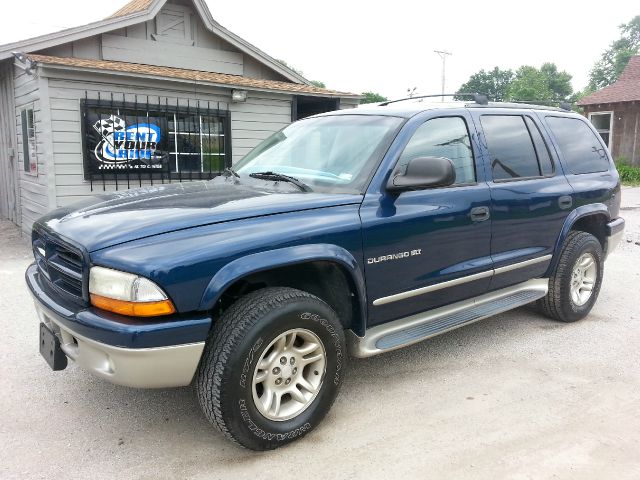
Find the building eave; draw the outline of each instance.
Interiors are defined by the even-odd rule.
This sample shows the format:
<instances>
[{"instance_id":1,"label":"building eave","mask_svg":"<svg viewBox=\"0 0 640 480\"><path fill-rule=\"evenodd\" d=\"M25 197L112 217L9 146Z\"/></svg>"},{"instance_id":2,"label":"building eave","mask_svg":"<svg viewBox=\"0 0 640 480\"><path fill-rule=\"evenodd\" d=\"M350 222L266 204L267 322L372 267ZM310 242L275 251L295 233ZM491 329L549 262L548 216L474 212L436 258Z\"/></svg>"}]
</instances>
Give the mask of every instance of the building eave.
<instances>
[{"instance_id":1,"label":"building eave","mask_svg":"<svg viewBox=\"0 0 640 480\"><path fill-rule=\"evenodd\" d=\"M109 70L95 68L52 64L47 63L39 65L41 75L49 77L55 77L55 72L68 72L85 73L111 76L121 78L131 78L153 80L169 82L181 84L199 85L218 88L229 89L240 89L255 92L273 93L287 95L300 95L327 98L334 98L360 100L361 96L344 92L300 92L274 88L243 85L241 83L235 84L204 80L198 79L199 80L154 74Z\"/></svg>"}]
</instances>

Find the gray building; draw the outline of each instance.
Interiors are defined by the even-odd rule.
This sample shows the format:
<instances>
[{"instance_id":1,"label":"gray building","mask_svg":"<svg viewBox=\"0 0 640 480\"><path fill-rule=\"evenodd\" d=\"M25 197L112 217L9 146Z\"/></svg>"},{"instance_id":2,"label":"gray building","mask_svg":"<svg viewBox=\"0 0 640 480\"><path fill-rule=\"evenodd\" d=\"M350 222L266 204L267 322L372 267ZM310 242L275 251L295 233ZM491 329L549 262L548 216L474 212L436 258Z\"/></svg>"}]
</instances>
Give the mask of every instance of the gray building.
<instances>
[{"instance_id":1,"label":"gray building","mask_svg":"<svg viewBox=\"0 0 640 480\"><path fill-rule=\"evenodd\" d=\"M35 219L51 209L76 202L96 194L147 185L211 178L248 152L266 137L297 119L320 112L357 106L360 96L314 87L309 81L215 22L203 0L134 0L105 20L0 47L0 217L9 219L28 231Z\"/></svg>"}]
</instances>

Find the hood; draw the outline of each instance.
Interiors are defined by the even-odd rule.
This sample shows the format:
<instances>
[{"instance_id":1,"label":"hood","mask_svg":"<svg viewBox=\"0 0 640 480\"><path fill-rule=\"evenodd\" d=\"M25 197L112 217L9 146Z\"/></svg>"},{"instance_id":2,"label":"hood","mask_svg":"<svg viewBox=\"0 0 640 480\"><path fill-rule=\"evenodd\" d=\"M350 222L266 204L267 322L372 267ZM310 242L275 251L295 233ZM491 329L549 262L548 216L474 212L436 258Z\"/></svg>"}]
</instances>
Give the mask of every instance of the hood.
<instances>
[{"instance_id":1,"label":"hood","mask_svg":"<svg viewBox=\"0 0 640 480\"><path fill-rule=\"evenodd\" d=\"M362 202L362 194L300 192L294 185L262 181L235 183L228 178L217 177L213 180L152 186L95 197L83 203L57 209L37 221L47 229L84 246L90 252L110 246L154 235L197 226L268 215L356 203Z\"/></svg>"}]
</instances>

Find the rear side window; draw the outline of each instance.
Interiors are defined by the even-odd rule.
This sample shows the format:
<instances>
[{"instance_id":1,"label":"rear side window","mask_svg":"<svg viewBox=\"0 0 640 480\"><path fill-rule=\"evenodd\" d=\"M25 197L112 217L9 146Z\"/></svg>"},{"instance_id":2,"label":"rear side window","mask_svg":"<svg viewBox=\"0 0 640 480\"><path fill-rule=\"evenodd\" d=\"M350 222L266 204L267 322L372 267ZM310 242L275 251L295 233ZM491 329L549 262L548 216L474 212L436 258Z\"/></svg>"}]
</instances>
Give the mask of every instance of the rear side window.
<instances>
[{"instance_id":1,"label":"rear side window","mask_svg":"<svg viewBox=\"0 0 640 480\"><path fill-rule=\"evenodd\" d=\"M610 165L605 148L600 141L594 132L590 129L586 123L578 119L561 117L552 117L550 116L545 118L549 126L554 135L568 167L569 171L574 174L581 174L607 171Z\"/></svg>"},{"instance_id":2,"label":"rear side window","mask_svg":"<svg viewBox=\"0 0 640 480\"><path fill-rule=\"evenodd\" d=\"M461 117L442 117L429 120L420 126L413 135L400 157L398 165L404 167L411 160L418 157L444 157L449 159L453 162L456 175L455 184L475 183L476 179L472 150L466 123Z\"/></svg>"},{"instance_id":3,"label":"rear side window","mask_svg":"<svg viewBox=\"0 0 640 480\"><path fill-rule=\"evenodd\" d=\"M490 156L493 179L498 181L522 178L538 177L542 175L540 166L533 143L531 135L523 117L515 115L482 115L481 120Z\"/></svg>"}]
</instances>

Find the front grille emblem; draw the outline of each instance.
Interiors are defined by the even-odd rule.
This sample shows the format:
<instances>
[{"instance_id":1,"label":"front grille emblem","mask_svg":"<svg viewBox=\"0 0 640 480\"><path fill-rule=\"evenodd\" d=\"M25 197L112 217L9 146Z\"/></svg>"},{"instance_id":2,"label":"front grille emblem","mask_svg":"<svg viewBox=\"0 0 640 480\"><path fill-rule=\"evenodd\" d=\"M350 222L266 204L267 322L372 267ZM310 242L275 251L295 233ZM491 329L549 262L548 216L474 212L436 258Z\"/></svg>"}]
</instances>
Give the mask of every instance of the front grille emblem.
<instances>
[{"instance_id":1,"label":"front grille emblem","mask_svg":"<svg viewBox=\"0 0 640 480\"><path fill-rule=\"evenodd\" d=\"M38 252L40 253L42 257L46 257L46 253L44 249L41 247L37 247Z\"/></svg>"}]
</instances>

